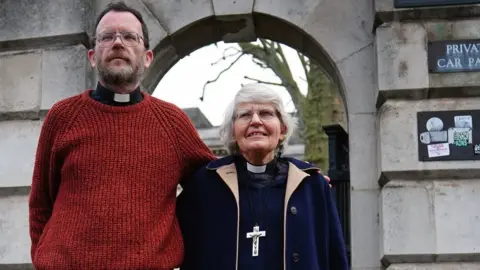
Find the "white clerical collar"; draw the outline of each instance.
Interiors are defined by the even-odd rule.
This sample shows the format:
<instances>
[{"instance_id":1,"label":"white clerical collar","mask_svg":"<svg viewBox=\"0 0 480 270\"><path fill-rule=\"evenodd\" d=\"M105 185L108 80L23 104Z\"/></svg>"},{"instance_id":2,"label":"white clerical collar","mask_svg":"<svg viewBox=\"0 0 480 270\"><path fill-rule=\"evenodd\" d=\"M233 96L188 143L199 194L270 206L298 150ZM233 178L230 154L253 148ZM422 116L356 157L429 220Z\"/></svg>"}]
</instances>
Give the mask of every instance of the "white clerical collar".
<instances>
[{"instance_id":1,"label":"white clerical collar","mask_svg":"<svg viewBox=\"0 0 480 270\"><path fill-rule=\"evenodd\" d=\"M114 101L117 102L122 103L126 103L130 102L130 94L121 94L115 93L114 96Z\"/></svg>"},{"instance_id":2,"label":"white clerical collar","mask_svg":"<svg viewBox=\"0 0 480 270\"><path fill-rule=\"evenodd\" d=\"M267 165L263 165L259 166L253 165L247 162L247 170L253 173L262 173L266 171L266 169Z\"/></svg>"}]
</instances>

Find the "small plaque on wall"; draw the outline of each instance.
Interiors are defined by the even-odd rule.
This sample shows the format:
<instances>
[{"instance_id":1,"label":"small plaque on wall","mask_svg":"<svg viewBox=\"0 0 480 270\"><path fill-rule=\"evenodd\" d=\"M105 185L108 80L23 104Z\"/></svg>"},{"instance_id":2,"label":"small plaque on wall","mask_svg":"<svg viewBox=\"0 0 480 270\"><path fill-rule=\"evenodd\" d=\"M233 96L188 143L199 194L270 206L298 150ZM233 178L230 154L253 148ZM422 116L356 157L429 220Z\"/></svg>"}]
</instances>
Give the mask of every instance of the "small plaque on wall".
<instances>
[{"instance_id":1,"label":"small plaque on wall","mask_svg":"<svg viewBox=\"0 0 480 270\"><path fill-rule=\"evenodd\" d=\"M430 73L443 73L480 71L480 39L474 39L472 40L456 40L434 41L428 42L428 64Z\"/></svg>"},{"instance_id":2,"label":"small plaque on wall","mask_svg":"<svg viewBox=\"0 0 480 270\"><path fill-rule=\"evenodd\" d=\"M480 3L480 0L394 0L394 7L397 8L408 8L419 7L440 6L454 5L475 4Z\"/></svg>"},{"instance_id":3,"label":"small plaque on wall","mask_svg":"<svg viewBox=\"0 0 480 270\"><path fill-rule=\"evenodd\" d=\"M417 133L419 161L464 160L480 160L480 123L476 124L480 117L480 110L468 111L439 111L417 112L417 125L418 123Z\"/></svg>"}]
</instances>

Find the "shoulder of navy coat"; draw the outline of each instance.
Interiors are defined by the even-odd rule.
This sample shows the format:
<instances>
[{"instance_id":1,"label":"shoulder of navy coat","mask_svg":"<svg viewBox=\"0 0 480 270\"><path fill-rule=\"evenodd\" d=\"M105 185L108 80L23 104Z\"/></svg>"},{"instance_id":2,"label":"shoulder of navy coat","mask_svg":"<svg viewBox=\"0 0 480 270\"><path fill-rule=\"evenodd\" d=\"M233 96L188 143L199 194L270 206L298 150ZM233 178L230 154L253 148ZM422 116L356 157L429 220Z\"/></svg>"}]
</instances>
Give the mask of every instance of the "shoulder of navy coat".
<instances>
[{"instance_id":1,"label":"shoulder of navy coat","mask_svg":"<svg viewBox=\"0 0 480 270\"><path fill-rule=\"evenodd\" d=\"M177 216L183 236L185 248L185 258L180 270L209 270L214 269L235 270L237 249L237 204L232 192L217 173L215 169L234 163L234 157L230 155L211 162L206 166L198 170L178 197L177 204ZM348 266L342 230L335 204L331 195L328 183L314 165L289 157L281 157L308 174L293 193L286 206L286 213L285 258L279 258L285 261L286 270L334 270L348 270Z\"/></svg>"},{"instance_id":2,"label":"shoulder of navy coat","mask_svg":"<svg viewBox=\"0 0 480 270\"><path fill-rule=\"evenodd\" d=\"M228 165L234 162L234 157L233 155L229 155L213 161L209 162L205 168L214 170L226 165ZM282 159L286 160L292 163L298 168L305 171L317 171L319 168L309 163L299 160L295 158L286 156L284 158L282 155Z\"/></svg>"}]
</instances>

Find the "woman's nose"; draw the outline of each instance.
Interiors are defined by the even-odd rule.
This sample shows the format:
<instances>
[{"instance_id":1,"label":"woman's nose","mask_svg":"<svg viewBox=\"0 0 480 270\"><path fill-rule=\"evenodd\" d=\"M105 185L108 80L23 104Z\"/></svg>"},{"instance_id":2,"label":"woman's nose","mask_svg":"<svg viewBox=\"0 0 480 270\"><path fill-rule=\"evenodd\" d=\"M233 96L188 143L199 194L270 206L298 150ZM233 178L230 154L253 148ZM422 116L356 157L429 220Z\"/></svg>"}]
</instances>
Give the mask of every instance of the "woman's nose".
<instances>
[{"instance_id":1,"label":"woman's nose","mask_svg":"<svg viewBox=\"0 0 480 270\"><path fill-rule=\"evenodd\" d=\"M251 124L260 124L262 123L260 118L258 114L256 113L254 113L252 117Z\"/></svg>"}]
</instances>

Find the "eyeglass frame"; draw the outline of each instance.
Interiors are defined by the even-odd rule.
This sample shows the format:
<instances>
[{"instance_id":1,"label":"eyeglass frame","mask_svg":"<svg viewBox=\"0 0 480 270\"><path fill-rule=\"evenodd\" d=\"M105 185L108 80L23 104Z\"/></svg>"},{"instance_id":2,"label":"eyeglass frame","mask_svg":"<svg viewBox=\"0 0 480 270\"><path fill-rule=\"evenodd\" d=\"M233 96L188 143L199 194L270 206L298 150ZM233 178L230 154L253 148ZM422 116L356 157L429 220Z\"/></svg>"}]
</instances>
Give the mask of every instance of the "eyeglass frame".
<instances>
[{"instance_id":1,"label":"eyeglass frame","mask_svg":"<svg viewBox=\"0 0 480 270\"><path fill-rule=\"evenodd\" d=\"M94 38L93 39L93 43L94 45L98 45L101 48L107 48L113 45L118 36L119 37L122 44L127 47L134 47L138 46L141 42L139 41L144 41L144 37L143 37L139 34L135 32L129 31L115 32L115 35L114 35L112 40L110 44L106 46L100 46L99 43L101 42L97 42L100 37L105 34L113 34L114 32L106 31L106 32L98 34L98 36ZM133 34L136 36L137 40L137 44L135 45L130 45L130 46L125 44L123 38L122 34Z\"/></svg>"},{"instance_id":2,"label":"eyeglass frame","mask_svg":"<svg viewBox=\"0 0 480 270\"><path fill-rule=\"evenodd\" d=\"M274 119L275 118L277 118L282 122L280 115L280 113L275 108L273 111L274 113L271 118L267 119L263 119L260 114L261 114L262 110L264 112L268 110L266 109L262 109L258 110L243 110L239 112L235 112L233 119L235 121L240 120L240 122L247 124L247 123L251 123L254 115L257 114L258 118L263 122L268 122ZM241 120L240 117L241 112L246 112L251 113L251 115L248 120Z\"/></svg>"}]
</instances>

